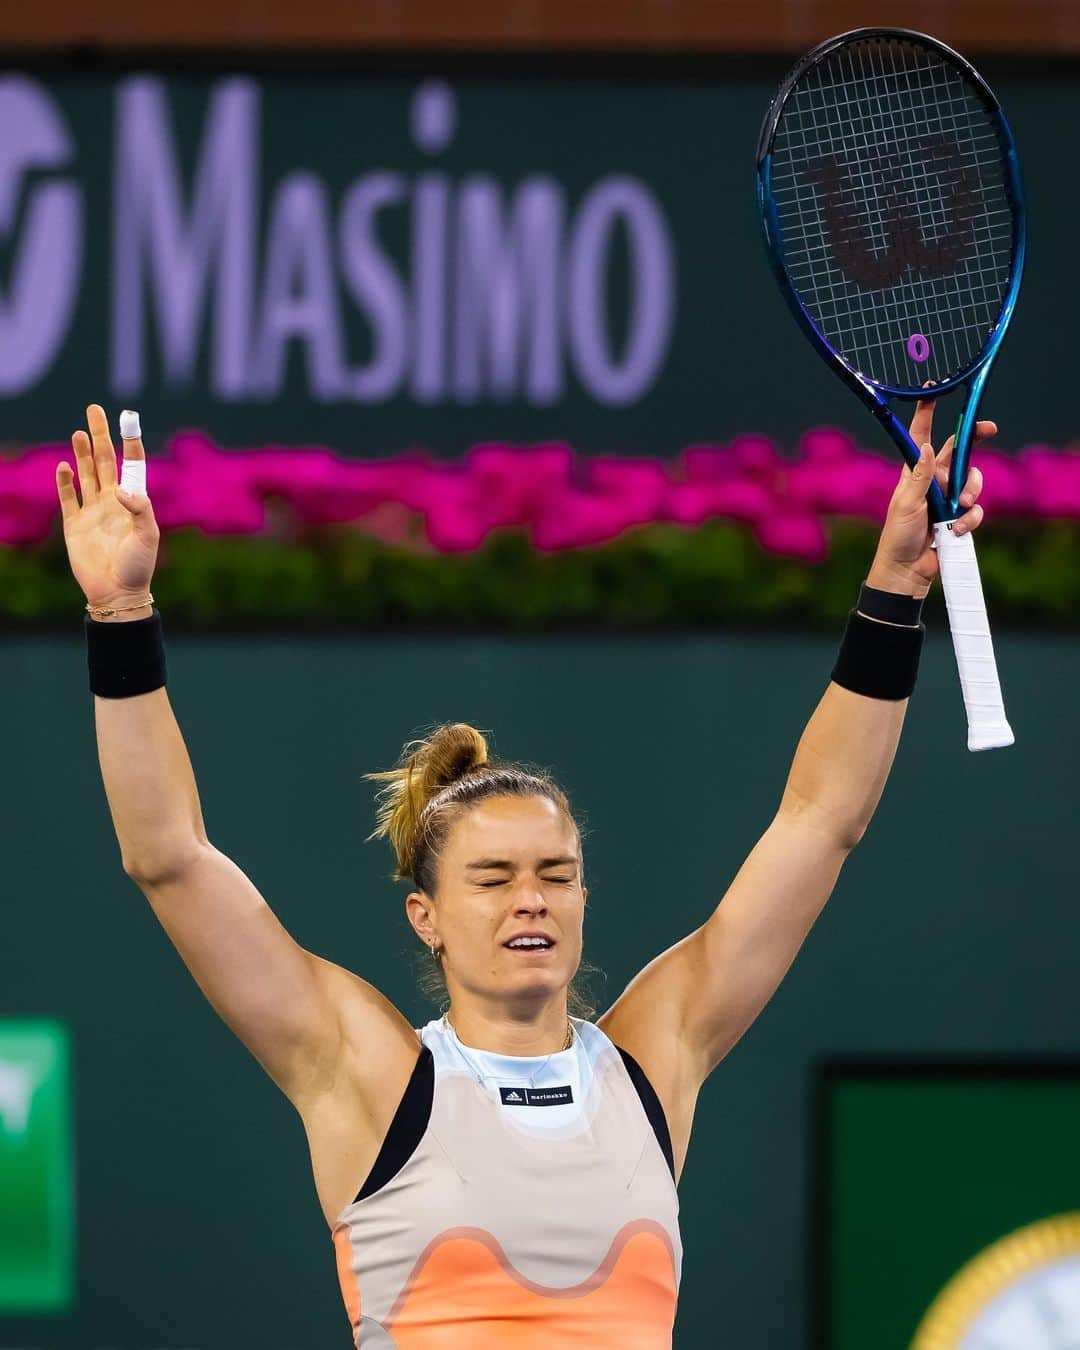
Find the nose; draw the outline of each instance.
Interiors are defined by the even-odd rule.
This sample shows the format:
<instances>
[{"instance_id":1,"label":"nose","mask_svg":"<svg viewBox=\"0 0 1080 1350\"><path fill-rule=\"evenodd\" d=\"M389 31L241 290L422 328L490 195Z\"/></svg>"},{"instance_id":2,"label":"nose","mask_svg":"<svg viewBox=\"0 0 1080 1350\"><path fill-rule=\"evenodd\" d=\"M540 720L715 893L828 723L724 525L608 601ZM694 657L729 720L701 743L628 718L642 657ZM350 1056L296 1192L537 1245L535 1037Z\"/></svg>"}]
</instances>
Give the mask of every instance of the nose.
<instances>
[{"instance_id":1,"label":"nose","mask_svg":"<svg viewBox=\"0 0 1080 1350\"><path fill-rule=\"evenodd\" d=\"M538 881L524 881L517 897L516 913L521 914L536 914L545 912L547 908L545 897Z\"/></svg>"}]
</instances>

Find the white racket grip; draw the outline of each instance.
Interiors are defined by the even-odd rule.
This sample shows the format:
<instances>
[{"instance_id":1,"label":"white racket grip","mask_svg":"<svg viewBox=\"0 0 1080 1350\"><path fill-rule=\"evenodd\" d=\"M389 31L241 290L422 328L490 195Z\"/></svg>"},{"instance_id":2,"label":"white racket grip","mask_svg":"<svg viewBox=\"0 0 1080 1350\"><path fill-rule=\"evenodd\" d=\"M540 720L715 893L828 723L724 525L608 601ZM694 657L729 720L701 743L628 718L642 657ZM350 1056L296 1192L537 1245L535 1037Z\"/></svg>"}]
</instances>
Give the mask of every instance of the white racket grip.
<instances>
[{"instance_id":1,"label":"white racket grip","mask_svg":"<svg viewBox=\"0 0 1080 1350\"><path fill-rule=\"evenodd\" d=\"M972 533L956 536L946 523L934 523L934 538L968 722L968 747L971 752L1014 744L1015 737L1006 719Z\"/></svg>"}]
</instances>

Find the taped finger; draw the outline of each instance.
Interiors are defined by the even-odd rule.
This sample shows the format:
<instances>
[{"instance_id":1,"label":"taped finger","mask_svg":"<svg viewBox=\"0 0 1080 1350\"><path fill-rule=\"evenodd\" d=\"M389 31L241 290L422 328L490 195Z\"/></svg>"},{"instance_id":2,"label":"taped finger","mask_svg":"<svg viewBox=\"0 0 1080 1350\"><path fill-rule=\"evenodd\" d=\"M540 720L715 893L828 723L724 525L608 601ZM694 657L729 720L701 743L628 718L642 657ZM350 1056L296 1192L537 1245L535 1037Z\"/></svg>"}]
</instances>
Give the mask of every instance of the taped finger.
<instances>
[{"instance_id":1,"label":"taped finger","mask_svg":"<svg viewBox=\"0 0 1080 1350\"><path fill-rule=\"evenodd\" d=\"M147 470L145 453L141 438L141 426L138 412L133 410L124 410L120 416L120 427L123 444L123 459L120 486L123 491L133 495L147 495Z\"/></svg>"}]
</instances>

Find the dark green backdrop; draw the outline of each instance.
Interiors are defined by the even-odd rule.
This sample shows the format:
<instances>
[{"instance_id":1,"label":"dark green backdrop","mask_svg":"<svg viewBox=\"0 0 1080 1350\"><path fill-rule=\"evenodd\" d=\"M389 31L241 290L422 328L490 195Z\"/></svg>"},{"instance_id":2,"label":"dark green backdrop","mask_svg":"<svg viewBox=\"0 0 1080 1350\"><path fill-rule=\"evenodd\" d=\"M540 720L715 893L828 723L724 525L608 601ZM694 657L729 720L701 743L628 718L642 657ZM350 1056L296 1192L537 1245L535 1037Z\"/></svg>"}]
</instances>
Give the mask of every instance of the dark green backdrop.
<instances>
[{"instance_id":1,"label":"dark green backdrop","mask_svg":"<svg viewBox=\"0 0 1080 1350\"><path fill-rule=\"evenodd\" d=\"M249 872L300 942L370 978L417 1023L433 1015L413 988L402 890L389 882L386 847L363 842L373 818L363 771L390 763L406 737L434 719L466 718L495 731L500 752L554 765L589 822L587 955L609 973L602 1009L645 962L706 918L775 809L798 735L824 687L835 647L831 639L719 635L678 640L173 640L172 698L192 752L211 838ZM120 865L96 767L77 618L70 639L8 639L0 653L3 854L0 1014L54 1015L71 1023L77 1111L78 1301L69 1316L0 1320L0 1346L56 1350L238 1350L331 1350L349 1343L328 1234L316 1203L299 1119L203 1001ZM875 823L843 872L833 902L771 1007L703 1089L681 1193L686 1255L676 1350L806 1350L808 1269L812 1266L812 1065L824 1055L1057 1054L1080 1047L1074 956L1080 946L1072 754L1080 642L1000 633L996 643L1016 747L971 756L950 645L942 627L932 632L897 763Z\"/></svg>"},{"instance_id":2,"label":"dark green backdrop","mask_svg":"<svg viewBox=\"0 0 1080 1350\"><path fill-rule=\"evenodd\" d=\"M862 1068L831 1066L823 1083L822 1194L823 1255L819 1350L909 1350L913 1331L944 1286L979 1253L1020 1228L1080 1208L1080 1164L1075 1143L1080 1130L1080 1059L971 1064ZM1009 1346L1019 1344L1015 1330Z\"/></svg>"}]
</instances>

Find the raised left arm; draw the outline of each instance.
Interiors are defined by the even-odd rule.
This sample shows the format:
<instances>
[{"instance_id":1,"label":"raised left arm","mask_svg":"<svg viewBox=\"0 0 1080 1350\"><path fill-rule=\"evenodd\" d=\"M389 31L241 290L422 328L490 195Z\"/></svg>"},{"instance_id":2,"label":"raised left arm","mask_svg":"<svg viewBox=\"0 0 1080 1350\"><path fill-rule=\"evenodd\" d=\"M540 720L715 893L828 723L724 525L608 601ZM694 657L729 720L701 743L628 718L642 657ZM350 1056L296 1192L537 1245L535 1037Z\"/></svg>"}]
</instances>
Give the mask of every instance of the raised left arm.
<instances>
[{"instance_id":1,"label":"raised left arm","mask_svg":"<svg viewBox=\"0 0 1080 1350\"><path fill-rule=\"evenodd\" d=\"M846 858L864 832L879 801L895 755L909 700L870 699L831 682L801 737L776 816L744 862L721 901L704 925L685 939L680 964L693 981L681 994L681 1040L703 1080L750 1026L779 985L832 892Z\"/></svg>"},{"instance_id":2,"label":"raised left arm","mask_svg":"<svg viewBox=\"0 0 1080 1350\"><path fill-rule=\"evenodd\" d=\"M879 801L894 759L909 700L867 697L830 682L799 742L777 814L738 872L718 906L703 925L645 967L601 1021L615 1042L657 1060L665 1053L683 1059L685 1081L701 1083L750 1026L779 985L831 893L846 857L865 832ZM934 473L945 484L952 438L936 459L929 443L933 404L918 403L911 430L924 455L914 470L903 469L867 581L871 588L924 597L938 568L924 499ZM955 528L960 532L979 527L983 509L974 504L983 484L980 471L973 467L960 502L970 509ZM992 422L981 422L977 433L985 438L998 430Z\"/></svg>"}]
</instances>

